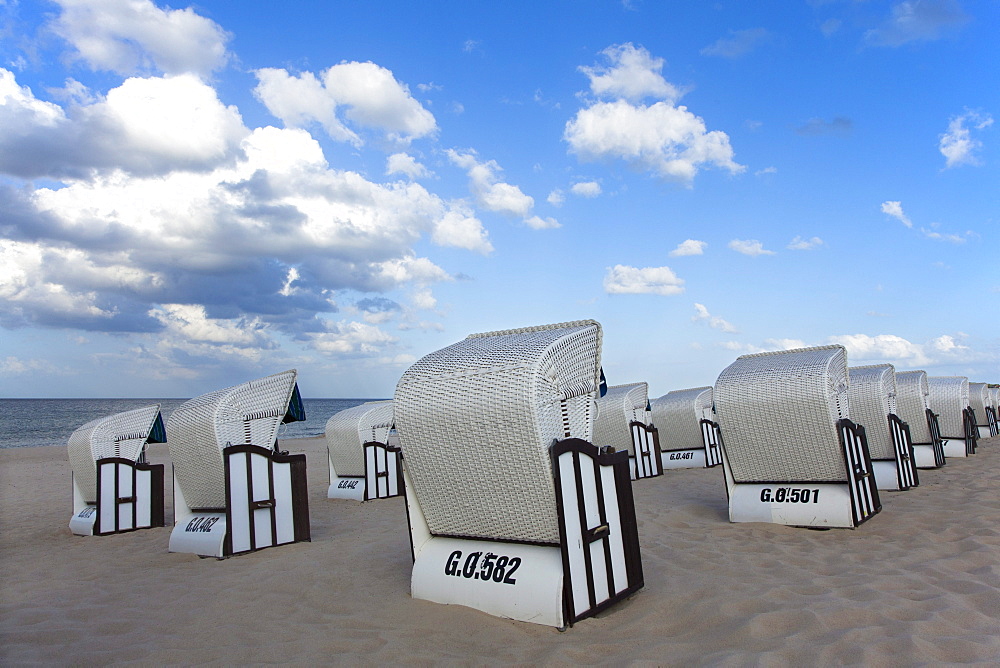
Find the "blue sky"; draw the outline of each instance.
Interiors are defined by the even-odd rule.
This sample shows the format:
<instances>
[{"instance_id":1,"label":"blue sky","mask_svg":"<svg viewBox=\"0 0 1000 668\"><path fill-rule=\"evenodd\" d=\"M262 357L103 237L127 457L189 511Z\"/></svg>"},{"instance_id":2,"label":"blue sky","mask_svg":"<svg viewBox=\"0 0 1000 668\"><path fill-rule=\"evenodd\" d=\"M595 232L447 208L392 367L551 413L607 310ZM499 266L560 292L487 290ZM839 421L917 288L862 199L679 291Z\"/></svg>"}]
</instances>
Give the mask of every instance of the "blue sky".
<instances>
[{"instance_id":1,"label":"blue sky","mask_svg":"<svg viewBox=\"0 0 1000 668\"><path fill-rule=\"evenodd\" d=\"M851 365L883 362L986 382L1000 382L1000 126L1000 2L963 0L748 2L575 1L571 2L200 2L189 7L138 0L0 0L0 397L191 396L287 368L297 368L306 397L386 397L413 360L475 332L594 317L604 325L603 364L611 384L647 380L651 395L708 384L741 353L833 343L846 345Z\"/></svg>"}]
</instances>

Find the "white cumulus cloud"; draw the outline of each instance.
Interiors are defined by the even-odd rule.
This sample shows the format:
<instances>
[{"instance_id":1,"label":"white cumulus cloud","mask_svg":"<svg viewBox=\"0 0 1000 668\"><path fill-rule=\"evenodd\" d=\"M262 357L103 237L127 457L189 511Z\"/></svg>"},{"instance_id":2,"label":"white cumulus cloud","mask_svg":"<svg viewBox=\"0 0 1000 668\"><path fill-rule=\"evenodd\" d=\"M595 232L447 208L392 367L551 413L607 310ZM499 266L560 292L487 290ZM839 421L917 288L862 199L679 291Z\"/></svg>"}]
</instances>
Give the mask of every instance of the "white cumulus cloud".
<instances>
[{"instance_id":1,"label":"white cumulus cloud","mask_svg":"<svg viewBox=\"0 0 1000 668\"><path fill-rule=\"evenodd\" d=\"M680 92L661 77L662 59L653 58L645 49L626 44L607 48L603 53L610 62L609 67L581 68L591 79L591 90L599 99L577 113L565 126L564 137L573 153L584 161L620 159L638 169L651 172L662 178L690 186L699 169L704 166L720 167L732 173L741 173L746 168L733 160L734 154L727 135L719 130L708 131L704 121L684 107L675 105ZM641 103L643 98L657 98L661 100L651 104Z\"/></svg>"},{"instance_id":2,"label":"white cumulus cloud","mask_svg":"<svg viewBox=\"0 0 1000 668\"><path fill-rule=\"evenodd\" d=\"M968 110L963 114L955 117L950 120L947 131L941 135L939 143L939 150L946 160L946 169L963 165L979 165L980 161L976 154L982 147L982 142L972 136L972 130L983 130L993 124L993 118L988 114Z\"/></svg>"},{"instance_id":3,"label":"white cumulus cloud","mask_svg":"<svg viewBox=\"0 0 1000 668\"><path fill-rule=\"evenodd\" d=\"M386 175L402 174L414 180L432 175L430 171L413 157L405 153L395 153L387 157L386 170Z\"/></svg>"},{"instance_id":4,"label":"white cumulus cloud","mask_svg":"<svg viewBox=\"0 0 1000 668\"><path fill-rule=\"evenodd\" d=\"M434 116L410 95L408 87L396 80L391 71L372 62L345 62L328 68L318 76L311 72L294 75L281 68L263 68L255 71L258 81L254 93L273 115L280 119L289 127L305 127L314 122L322 125L331 138L361 146L363 140L348 124L380 130L391 140L407 142L436 133L437 125Z\"/></svg>"},{"instance_id":5,"label":"white cumulus cloud","mask_svg":"<svg viewBox=\"0 0 1000 668\"><path fill-rule=\"evenodd\" d=\"M807 239L800 236L796 236L788 244L787 248L791 250L813 250L823 245L824 243L822 239L816 236Z\"/></svg>"},{"instance_id":6,"label":"white cumulus cloud","mask_svg":"<svg viewBox=\"0 0 1000 668\"><path fill-rule=\"evenodd\" d=\"M891 363L899 370L929 368L939 365L950 365L994 360L996 355L986 350L977 350L963 342L964 334L943 334L923 343L913 342L896 334L882 334L872 335L859 333L829 336L825 341L809 343L800 339L782 338L770 338L757 345L735 342L723 344L725 348L743 353L751 353L802 348L807 346L837 344L846 347L849 364L853 366L877 363Z\"/></svg>"},{"instance_id":7,"label":"white cumulus cloud","mask_svg":"<svg viewBox=\"0 0 1000 668\"><path fill-rule=\"evenodd\" d=\"M708 310L703 304L695 303L696 315L692 316L692 322L706 322L712 328L728 333L738 333L736 327L721 317L711 315Z\"/></svg>"},{"instance_id":8,"label":"white cumulus cloud","mask_svg":"<svg viewBox=\"0 0 1000 668\"><path fill-rule=\"evenodd\" d=\"M471 210L459 204L453 204L434 225L432 238L438 245L457 247L484 254L488 254L493 251L493 247L488 238L488 234L480 221Z\"/></svg>"},{"instance_id":9,"label":"white cumulus cloud","mask_svg":"<svg viewBox=\"0 0 1000 668\"><path fill-rule=\"evenodd\" d=\"M533 198L523 193L517 186L501 181L500 176L503 170L495 160L480 161L474 151L457 151L449 148L447 154L452 163L466 171L469 177L470 189L479 205L487 210L511 216L528 218L534 205Z\"/></svg>"},{"instance_id":10,"label":"white cumulus cloud","mask_svg":"<svg viewBox=\"0 0 1000 668\"><path fill-rule=\"evenodd\" d=\"M598 196L602 193L601 185L595 181L590 181L588 182L576 182L571 188L571 192L575 195L587 198L594 198Z\"/></svg>"},{"instance_id":11,"label":"white cumulus cloud","mask_svg":"<svg viewBox=\"0 0 1000 668\"><path fill-rule=\"evenodd\" d=\"M604 281L604 289L607 294L647 294L670 295L681 294L684 290L684 280L679 278L669 267L653 267L639 268L623 265L616 265L607 269Z\"/></svg>"},{"instance_id":12,"label":"white cumulus cloud","mask_svg":"<svg viewBox=\"0 0 1000 668\"><path fill-rule=\"evenodd\" d=\"M552 229L560 227L562 226L555 218L549 217L542 218L542 217L536 215L524 219L524 223L529 227L533 229Z\"/></svg>"},{"instance_id":13,"label":"white cumulus cloud","mask_svg":"<svg viewBox=\"0 0 1000 668\"><path fill-rule=\"evenodd\" d=\"M728 247L733 250L739 253L750 256L771 255L775 255L774 251L764 249L762 242L755 240L741 240L735 239L729 242Z\"/></svg>"},{"instance_id":14,"label":"white cumulus cloud","mask_svg":"<svg viewBox=\"0 0 1000 668\"><path fill-rule=\"evenodd\" d=\"M589 78L592 93L600 97L622 98L634 101L638 101L648 97L672 101L680 98L680 91L664 79L661 72L665 63L664 59L653 57L645 48L633 46L632 42L608 47L600 53L608 60L608 65L588 67L584 66L578 68Z\"/></svg>"},{"instance_id":15,"label":"white cumulus cloud","mask_svg":"<svg viewBox=\"0 0 1000 668\"><path fill-rule=\"evenodd\" d=\"M908 227L912 228L913 225L911 220L907 217L903 211L902 206L900 201L886 201L881 204L881 211L885 214L898 220Z\"/></svg>"},{"instance_id":16,"label":"white cumulus cloud","mask_svg":"<svg viewBox=\"0 0 1000 668\"><path fill-rule=\"evenodd\" d=\"M702 255L707 244L706 242L692 239L688 239L678 245L674 250L670 251L669 255L675 257L685 256Z\"/></svg>"},{"instance_id":17,"label":"white cumulus cloud","mask_svg":"<svg viewBox=\"0 0 1000 668\"><path fill-rule=\"evenodd\" d=\"M72 118L58 105L38 100L28 88L19 86L10 70L0 70L0 172L22 177L85 178L95 171L107 172L117 170L140 174L153 174L179 170L203 171L231 162L238 157L242 140L248 133L236 108L222 104L214 89L192 75L127 79L101 99L77 108Z\"/></svg>"},{"instance_id":18,"label":"white cumulus cloud","mask_svg":"<svg viewBox=\"0 0 1000 668\"><path fill-rule=\"evenodd\" d=\"M214 22L197 14L191 9L161 9L149 0L56 0L63 11L49 24L52 30L72 45L75 59L85 62L91 69L112 71L123 75L158 72L168 74L193 73L203 77L225 65L228 59L226 47L230 35Z\"/></svg>"},{"instance_id":19,"label":"white cumulus cloud","mask_svg":"<svg viewBox=\"0 0 1000 668\"><path fill-rule=\"evenodd\" d=\"M370 62L344 62L317 73L258 69L255 94L286 127L247 127L238 107L222 103L213 75L228 62L228 34L192 9L161 9L148 0L57 0L47 27L74 66L103 72L87 79L65 78L63 87L34 91L20 83L12 70L0 70L0 327L61 329L120 335L131 351L107 356L148 359L150 376L191 378L221 360L247 368L293 344L325 353L381 360L405 360L397 341L378 326L440 328L439 323L419 322L413 312L435 308L434 286L456 278L426 254L438 246L489 254L493 249L487 231L467 199L442 197L416 181L433 175L407 144L421 138L435 139L437 122L390 70ZM475 160L469 180L481 187L482 207L516 213L534 227L557 227L557 221L531 215L532 199L499 178L499 166ZM319 141L310 132L326 132L335 139L384 151L386 183L354 171L331 166Z\"/></svg>"}]
</instances>

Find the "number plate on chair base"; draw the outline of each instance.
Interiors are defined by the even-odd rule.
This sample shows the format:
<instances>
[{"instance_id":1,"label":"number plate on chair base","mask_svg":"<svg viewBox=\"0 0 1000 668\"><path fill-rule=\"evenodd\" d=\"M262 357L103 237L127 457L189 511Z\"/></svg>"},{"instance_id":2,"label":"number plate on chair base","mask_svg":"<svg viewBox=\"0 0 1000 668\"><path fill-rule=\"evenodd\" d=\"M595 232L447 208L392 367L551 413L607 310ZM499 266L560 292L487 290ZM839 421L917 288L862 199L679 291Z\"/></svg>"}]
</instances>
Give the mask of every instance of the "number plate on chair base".
<instances>
[{"instance_id":1,"label":"number plate on chair base","mask_svg":"<svg viewBox=\"0 0 1000 668\"><path fill-rule=\"evenodd\" d=\"M362 477L343 477L334 475L328 490L327 498L334 499L342 499L360 501L365 501L366 480Z\"/></svg>"},{"instance_id":2,"label":"number plate on chair base","mask_svg":"<svg viewBox=\"0 0 1000 668\"><path fill-rule=\"evenodd\" d=\"M671 469L702 468L706 467L706 454L703 448L683 450L665 452L661 453L662 468L665 470Z\"/></svg>"},{"instance_id":3,"label":"number plate on chair base","mask_svg":"<svg viewBox=\"0 0 1000 668\"><path fill-rule=\"evenodd\" d=\"M222 512L198 512L178 516L175 526L171 533L168 548L168 552L192 553L201 556L222 558L226 555L225 542L227 531L226 513Z\"/></svg>"},{"instance_id":4,"label":"number plate on chair base","mask_svg":"<svg viewBox=\"0 0 1000 668\"><path fill-rule=\"evenodd\" d=\"M411 579L411 593L414 598L440 603L464 605L496 616L559 627L564 626L563 609L563 564L560 547L443 537L433 537L423 545L415 559Z\"/></svg>"},{"instance_id":5,"label":"number plate on chair base","mask_svg":"<svg viewBox=\"0 0 1000 668\"><path fill-rule=\"evenodd\" d=\"M73 534L90 536L94 534L94 528L97 516L97 505L85 505L76 512L71 519L69 526Z\"/></svg>"},{"instance_id":6,"label":"number plate on chair base","mask_svg":"<svg viewBox=\"0 0 1000 668\"><path fill-rule=\"evenodd\" d=\"M850 489L848 483L802 483L776 484L741 483L730 486L730 522L765 522L795 526L812 527L851 528L855 527Z\"/></svg>"}]
</instances>

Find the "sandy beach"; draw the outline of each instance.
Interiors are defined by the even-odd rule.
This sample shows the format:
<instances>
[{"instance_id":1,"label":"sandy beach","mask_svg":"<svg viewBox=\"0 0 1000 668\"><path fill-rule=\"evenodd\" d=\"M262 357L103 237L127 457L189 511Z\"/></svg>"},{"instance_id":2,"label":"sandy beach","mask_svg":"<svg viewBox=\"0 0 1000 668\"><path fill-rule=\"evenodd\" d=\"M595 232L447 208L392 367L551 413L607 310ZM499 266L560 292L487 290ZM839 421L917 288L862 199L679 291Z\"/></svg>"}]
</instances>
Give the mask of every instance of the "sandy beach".
<instances>
[{"instance_id":1,"label":"sandy beach","mask_svg":"<svg viewBox=\"0 0 1000 668\"><path fill-rule=\"evenodd\" d=\"M676 471L634 484L646 587L626 602L565 631L497 618L473 610L414 600L409 595L410 557L404 502L400 498L364 503L326 500L327 474L325 440L321 438L283 441L282 448L307 454L312 542L274 548L222 561L166 552L170 527L104 537L76 537L68 530L72 500L66 448L46 447L0 450L0 555L4 575L0 593L0 662L4 664L198 664L337 663L433 665L437 664L846 665L996 664L1000 656L1000 438L981 440L978 454L920 474L921 487L906 492L882 493L883 512L856 530L813 531L770 524L729 524L721 468ZM150 448L152 462L169 463L166 445ZM168 488L167 517L172 518Z\"/></svg>"}]
</instances>

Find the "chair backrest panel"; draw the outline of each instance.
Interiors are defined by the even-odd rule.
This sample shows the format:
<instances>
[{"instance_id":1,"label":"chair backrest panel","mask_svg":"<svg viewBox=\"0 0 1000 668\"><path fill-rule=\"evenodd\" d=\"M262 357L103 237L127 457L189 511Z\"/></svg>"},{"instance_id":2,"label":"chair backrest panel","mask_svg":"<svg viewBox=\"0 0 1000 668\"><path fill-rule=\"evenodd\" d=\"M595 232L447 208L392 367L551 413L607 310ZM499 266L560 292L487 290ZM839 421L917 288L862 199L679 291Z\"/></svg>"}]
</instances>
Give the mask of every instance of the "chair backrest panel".
<instances>
[{"instance_id":1,"label":"chair backrest panel","mask_svg":"<svg viewBox=\"0 0 1000 668\"><path fill-rule=\"evenodd\" d=\"M866 366L850 367L848 396L852 421L865 427L871 459L879 460L895 459L896 455L888 418L889 414L896 414L896 387L894 367L890 364L879 364Z\"/></svg>"},{"instance_id":2,"label":"chair backrest panel","mask_svg":"<svg viewBox=\"0 0 1000 668\"><path fill-rule=\"evenodd\" d=\"M701 419L713 419L711 412L713 397L713 387L699 387L672 391L651 401L652 421L659 431L662 450L698 449L704 446L702 434Z\"/></svg>"},{"instance_id":3,"label":"chair backrest panel","mask_svg":"<svg viewBox=\"0 0 1000 668\"><path fill-rule=\"evenodd\" d=\"M609 386L604 396L597 399L597 413L593 429L593 444L600 446L612 446L617 450L624 450L634 455L634 447L629 424L634 421L648 423L647 409L648 405L648 384L643 382Z\"/></svg>"},{"instance_id":4,"label":"chair backrest panel","mask_svg":"<svg viewBox=\"0 0 1000 668\"><path fill-rule=\"evenodd\" d=\"M986 383L979 383L969 382L969 404L975 413L976 418L978 425L987 425L987 420L986 407L991 405L989 388Z\"/></svg>"},{"instance_id":5,"label":"chair backrest panel","mask_svg":"<svg viewBox=\"0 0 1000 668\"><path fill-rule=\"evenodd\" d=\"M926 372L922 370L896 372L896 397L897 415L909 425L910 433L914 443L930 443L933 439L925 412L930 408L929 399L929 389Z\"/></svg>"},{"instance_id":6,"label":"chair backrest panel","mask_svg":"<svg viewBox=\"0 0 1000 668\"><path fill-rule=\"evenodd\" d=\"M714 400L717 419L736 482L778 481L842 482L848 479L837 428L839 419L850 417L848 412L846 350L841 346L820 347L741 356L721 373L714 388Z\"/></svg>"},{"instance_id":7,"label":"chair backrest panel","mask_svg":"<svg viewBox=\"0 0 1000 668\"><path fill-rule=\"evenodd\" d=\"M363 476L365 472L363 445L368 442L376 442L387 444L388 436L393 423L393 406L392 401L365 402L367 403L340 411L329 418L324 429L331 461L338 476Z\"/></svg>"},{"instance_id":8,"label":"chair backrest panel","mask_svg":"<svg viewBox=\"0 0 1000 668\"><path fill-rule=\"evenodd\" d=\"M162 421L159 404L123 412L93 420L81 426L71 434L68 443L68 457L76 483L87 502L95 502L97 497L97 460L107 458L120 458L135 462L140 461L147 443L162 441Z\"/></svg>"},{"instance_id":9,"label":"chair backrest panel","mask_svg":"<svg viewBox=\"0 0 1000 668\"><path fill-rule=\"evenodd\" d=\"M968 378L963 376L928 376L929 404L932 411L938 415L939 424L942 437L952 439L965 437L964 417L963 412L969 405L969 385Z\"/></svg>"},{"instance_id":10,"label":"chair backrest panel","mask_svg":"<svg viewBox=\"0 0 1000 668\"><path fill-rule=\"evenodd\" d=\"M190 508L206 509L226 507L224 449L228 445L255 445L266 448L274 448L281 423L293 420L291 414L301 411L300 406L289 409L294 397L298 397L295 370L290 370L190 399L173 411L167 423L168 443L173 461L176 480Z\"/></svg>"},{"instance_id":11,"label":"chair backrest panel","mask_svg":"<svg viewBox=\"0 0 1000 668\"><path fill-rule=\"evenodd\" d=\"M478 334L421 358L404 373L397 385L393 402L395 424L412 484L432 534L558 544L559 534L550 450L553 439L571 437L590 439L595 399L600 383L601 326L592 320L553 325Z\"/></svg>"}]
</instances>

